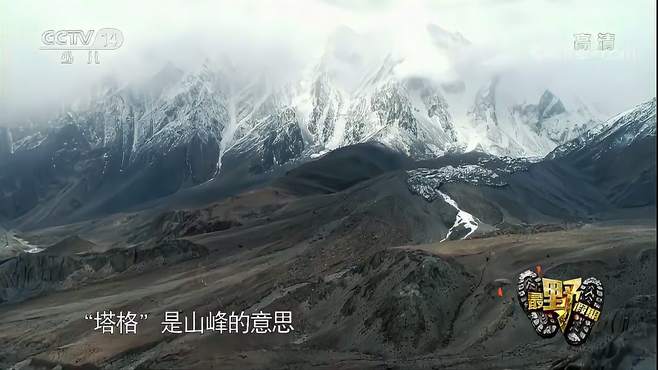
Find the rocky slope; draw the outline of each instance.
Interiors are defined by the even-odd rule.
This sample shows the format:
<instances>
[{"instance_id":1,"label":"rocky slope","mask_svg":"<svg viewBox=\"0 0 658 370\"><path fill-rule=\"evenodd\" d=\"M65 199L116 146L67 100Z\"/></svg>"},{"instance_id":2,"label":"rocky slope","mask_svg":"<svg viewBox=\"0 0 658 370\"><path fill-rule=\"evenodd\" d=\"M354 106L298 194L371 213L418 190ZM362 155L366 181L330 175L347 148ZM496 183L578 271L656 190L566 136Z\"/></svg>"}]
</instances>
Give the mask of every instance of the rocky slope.
<instances>
[{"instance_id":1,"label":"rocky slope","mask_svg":"<svg viewBox=\"0 0 658 370\"><path fill-rule=\"evenodd\" d=\"M614 117L575 139L557 148L546 157L550 160L568 162L580 171L589 175L615 204L624 207L636 207L655 204L656 170L655 160L656 132L656 99L654 98Z\"/></svg>"}]
</instances>

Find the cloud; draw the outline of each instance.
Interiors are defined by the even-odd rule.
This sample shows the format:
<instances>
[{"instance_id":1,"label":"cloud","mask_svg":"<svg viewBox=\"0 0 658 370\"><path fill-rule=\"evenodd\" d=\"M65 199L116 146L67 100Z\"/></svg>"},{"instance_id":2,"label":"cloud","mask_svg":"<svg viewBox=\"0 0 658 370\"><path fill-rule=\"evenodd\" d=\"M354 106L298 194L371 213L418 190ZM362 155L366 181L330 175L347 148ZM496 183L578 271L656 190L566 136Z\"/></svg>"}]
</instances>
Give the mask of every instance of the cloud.
<instances>
[{"instance_id":1,"label":"cloud","mask_svg":"<svg viewBox=\"0 0 658 370\"><path fill-rule=\"evenodd\" d=\"M115 0L111 4L78 0L51 2L25 0L4 3L0 13L2 58L0 68L0 126L42 114L41 118L86 92L94 84L110 75L123 82L139 79L155 73L169 60L183 69L194 70L205 60L230 60L243 74L263 73L276 82L292 79L307 66L317 62L325 51L329 39L343 26L370 40L359 51L365 55L392 54L405 60L398 68L403 75L430 74L448 85L465 81L467 92L492 74L502 74L531 96L548 87L557 92L577 95L613 113L655 95L655 2L644 0L623 3L615 0L543 1L445 0L393 0L379 1L315 0L241 1ZM126 41L119 50L101 53L101 65L87 65L85 53L77 53L75 65L61 65L59 52L39 50L41 33L48 29L96 29L113 26L123 32ZM573 33L613 32L616 36L615 52L575 53L572 46ZM445 47L459 40L467 40L464 47ZM365 58L361 54L347 53L346 58Z\"/></svg>"}]
</instances>

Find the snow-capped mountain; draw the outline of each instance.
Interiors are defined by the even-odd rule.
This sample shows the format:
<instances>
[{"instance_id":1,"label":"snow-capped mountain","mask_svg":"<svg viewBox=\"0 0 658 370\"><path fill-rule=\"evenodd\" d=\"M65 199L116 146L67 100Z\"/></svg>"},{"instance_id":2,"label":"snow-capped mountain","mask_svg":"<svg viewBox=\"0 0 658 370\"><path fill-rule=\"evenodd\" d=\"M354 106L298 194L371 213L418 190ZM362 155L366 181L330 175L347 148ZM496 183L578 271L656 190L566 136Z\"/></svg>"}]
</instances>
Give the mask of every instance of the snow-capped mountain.
<instances>
[{"instance_id":1,"label":"snow-capped mountain","mask_svg":"<svg viewBox=\"0 0 658 370\"><path fill-rule=\"evenodd\" d=\"M652 136L656 137L656 98L653 99L630 109L615 116L599 124L575 138L558 147L546 156L549 159L562 158L569 155L573 155L584 149L590 151L595 150L594 157L599 158L606 153L627 147L634 143Z\"/></svg>"},{"instance_id":2,"label":"snow-capped mountain","mask_svg":"<svg viewBox=\"0 0 658 370\"><path fill-rule=\"evenodd\" d=\"M260 121L232 146L227 151L223 158L227 164L246 165L253 172L265 172L278 165L285 164L301 156L305 148L305 143L295 110L291 107L286 107L271 113L264 119Z\"/></svg>"},{"instance_id":3,"label":"snow-capped mountain","mask_svg":"<svg viewBox=\"0 0 658 370\"><path fill-rule=\"evenodd\" d=\"M501 103L498 98L498 87L500 79L497 75L489 83L478 90L473 106L469 110L467 115L472 125L461 140L467 144L467 150L477 150L492 154L519 157L525 157L544 156L557 146L577 137L600 122L597 116L582 103L570 109L566 108L562 101L549 90L545 90L536 104L523 103L507 105Z\"/></svg>"},{"instance_id":4,"label":"snow-capped mountain","mask_svg":"<svg viewBox=\"0 0 658 370\"><path fill-rule=\"evenodd\" d=\"M169 63L149 78L122 86L111 80L97 87L88 98L53 118L42 128L0 130L0 160L11 164L5 171L3 190L11 218L24 212L35 202L52 199L52 215L69 213L92 200L105 208L115 209L178 192L182 189L209 182L218 183L233 177L266 176L277 170L289 168L337 149L359 143L376 142L414 159L432 159L446 154L474 151L515 158L541 157L598 124L597 117L585 104L567 103L548 90L536 97L511 98L499 86L506 83L505 76L494 76L472 96L467 96L476 86L465 87L466 81L454 78L444 81L428 75L408 73L404 58L385 52L371 54L361 53L370 40L349 30L342 30L329 42L323 55L294 79L284 84L274 83L267 75L242 73L229 63L207 61L194 71L184 71ZM471 44L463 37L436 27L428 27L433 45L449 55ZM15 207L18 198L22 201L27 208ZM96 199L98 191L106 195L103 200Z\"/></svg>"},{"instance_id":5,"label":"snow-capped mountain","mask_svg":"<svg viewBox=\"0 0 658 370\"><path fill-rule=\"evenodd\" d=\"M187 174L193 184L202 182L220 174L224 156L240 161L241 157L248 158L250 169L264 171L297 159L315 156L347 145L375 141L417 159L433 158L447 152L477 150L492 154L516 157L543 156L556 146L575 137L596 122L584 107L568 112L561 100L547 90L536 104L519 104L505 108L496 98L497 77L479 90L467 115L469 121L456 124L454 111L445 95L442 84L427 77L398 75L395 68L402 62L387 55L377 67L363 73L362 81L350 91L345 90L341 78L325 59L301 81L279 89L272 88L263 77L243 86L235 86L221 66L203 65L198 72L185 74L170 64L144 83L118 88L108 88L88 105L75 111L70 111L50 122L51 126L78 125L93 146L104 148L107 169L125 170L137 162L152 163L178 148L185 151ZM38 141L39 133L27 141Z\"/></svg>"},{"instance_id":6,"label":"snow-capped mountain","mask_svg":"<svg viewBox=\"0 0 658 370\"><path fill-rule=\"evenodd\" d=\"M639 207L655 203L656 173L655 159L656 153L656 98L650 100L614 117L586 132L580 136L558 147L547 156L546 160L568 162L582 174L586 174L596 182L613 204L624 207Z\"/></svg>"},{"instance_id":7,"label":"snow-capped mountain","mask_svg":"<svg viewBox=\"0 0 658 370\"><path fill-rule=\"evenodd\" d=\"M401 152L419 158L432 157L442 154L454 147L456 142L452 119L447 103L441 92L440 87L431 80L419 77L409 78L398 78L395 73L395 68L400 62L387 55L380 67L364 78L363 83L351 94L334 87L326 72L320 73L311 91L311 113L306 119L314 144L326 150L368 141L377 141Z\"/></svg>"},{"instance_id":8,"label":"snow-capped mountain","mask_svg":"<svg viewBox=\"0 0 658 370\"><path fill-rule=\"evenodd\" d=\"M510 104L499 99L498 85L503 77L495 77L477 91L467 112L460 112L451 102L452 86L432 77L399 72L404 59L384 52L367 54L364 50L370 39L343 27L330 39L318 63L309 67L299 81L292 81L282 87L270 85L267 76L236 79L235 67L224 63L205 62L198 71L185 73L169 63L149 80L120 88L111 83L95 92L89 104L67 112L49 123L54 126L79 125L92 145L105 149L106 171L124 171L131 167L168 161L168 154L178 150L185 162L174 167L184 168L190 184L201 183L221 174L225 156L235 163L246 160L250 169L261 172L298 159L311 158L343 146L375 141L417 159L433 158L448 152L477 150L492 154L516 157L544 156L558 145L573 139L596 123L596 119L585 106L568 107L547 89L535 104L518 103ZM431 24L427 29L430 40L437 49L450 54L471 44L460 34L450 32Z\"/></svg>"}]
</instances>

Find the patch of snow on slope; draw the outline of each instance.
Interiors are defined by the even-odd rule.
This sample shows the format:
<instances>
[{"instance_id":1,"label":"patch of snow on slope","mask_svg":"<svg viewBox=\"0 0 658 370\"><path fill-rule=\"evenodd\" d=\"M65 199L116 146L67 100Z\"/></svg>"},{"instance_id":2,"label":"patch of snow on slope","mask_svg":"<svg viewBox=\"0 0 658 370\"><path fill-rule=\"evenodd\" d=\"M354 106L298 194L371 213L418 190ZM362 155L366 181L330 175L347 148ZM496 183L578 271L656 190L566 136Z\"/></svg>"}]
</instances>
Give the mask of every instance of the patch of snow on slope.
<instances>
[{"instance_id":1,"label":"patch of snow on slope","mask_svg":"<svg viewBox=\"0 0 658 370\"><path fill-rule=\"evenodd\" d=\"M437 192L443 197L443 200L457 210L458 212L456 216L455 222L446 235L441 241L449 240L452 233L456 228L461 227L470 230L461 240L465 239L477 230L478 224L475 219L473 215L467 212L460 209L455 201L446 194L440 191Z\"/></svg>"}]
</instances>

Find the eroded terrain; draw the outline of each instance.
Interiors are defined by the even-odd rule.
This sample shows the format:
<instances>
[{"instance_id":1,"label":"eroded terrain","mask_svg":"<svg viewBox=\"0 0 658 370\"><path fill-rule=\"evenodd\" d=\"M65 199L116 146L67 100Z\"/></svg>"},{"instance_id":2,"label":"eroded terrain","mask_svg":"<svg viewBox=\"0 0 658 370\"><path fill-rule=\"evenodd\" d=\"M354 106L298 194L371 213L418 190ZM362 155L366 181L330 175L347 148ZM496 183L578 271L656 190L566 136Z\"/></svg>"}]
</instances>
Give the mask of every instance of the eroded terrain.
<instances>
[{"instance_id":1,"label":"eroded terrain","mask_svg":"<svg viewBox=\"0 0 658 370\"><path fill-rule=\"evenodd\" d=\"M26 233L21 237L40 245L52 245L43 252L22 254L0 264L0 363L2 368L29 369L71 368L134 369L336 368L575 369L599 368L646 369L655 364L656 221L637 218L546 229L510 230L502 235L484 234L472 239L428 243L415 242L430 228L390 216L411 205L351 192L299 197L278 189L267 188L227 199L206 208L160 213L140 212ZM569 347L560 335L547 340L537 337L516 301L514 281L520 271L540 264L545 275L562 279L595 276L604 282L606 297L602 318L584 347ZM294 332L287 334L162 334L162 320L166 310L203 313L220 310L245 312L289 310L293 313ZM93 330L94 323L83 316L101 310L126 310L150 314L134 335L105 335ZM419 200L418 206L440 215L447 209ZM497 288L502 287L503 297L497 296Z\"/></svg>"}]
</instances>

